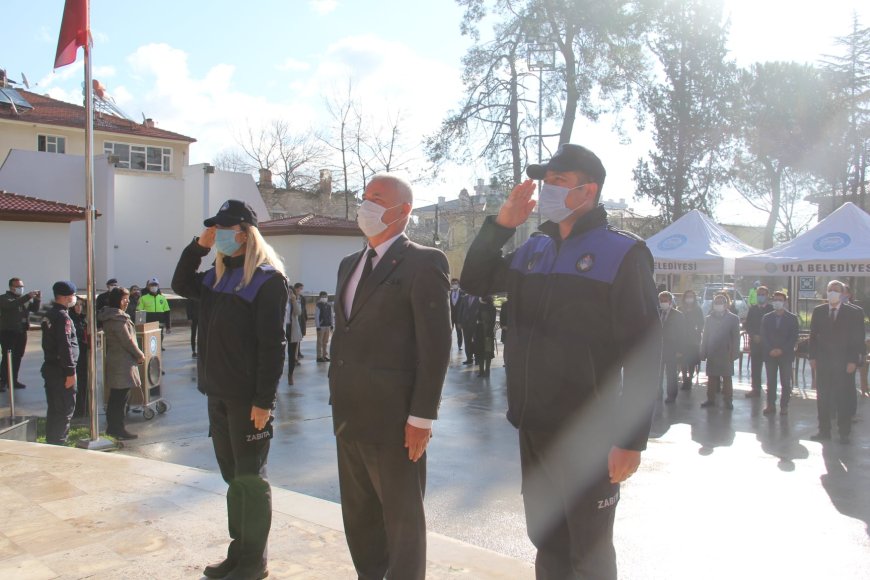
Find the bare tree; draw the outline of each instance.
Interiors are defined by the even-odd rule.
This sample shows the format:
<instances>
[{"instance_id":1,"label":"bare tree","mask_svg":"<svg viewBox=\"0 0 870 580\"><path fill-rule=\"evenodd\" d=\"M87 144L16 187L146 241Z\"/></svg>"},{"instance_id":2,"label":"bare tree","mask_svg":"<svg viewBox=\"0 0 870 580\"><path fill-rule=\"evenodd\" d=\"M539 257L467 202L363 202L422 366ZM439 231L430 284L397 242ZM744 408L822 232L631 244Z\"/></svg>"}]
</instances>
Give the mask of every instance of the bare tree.
<instances>
[{"instance_id":1,"label":"bare tree","mask_svg":"<svg viewBox=\"0 0 870 580\"><path fill-rule=\"evenodd\" d=\"M247 173L256 169L245 155L236 149L226 149L215 155L212 164L219 170L232 172Z\"/></svg>"},{"instance_id":2,"label":"bare tree","mask_svg":"<svg viewBox=\"0 0 870 580\"><path fill-rule=\"evenodd\" d=\"M244 161L249 169L269 169L275 177L277 186L287 189L302 189L311 187L318 182L317 172L326 158L325 148L322 141L316 133L310 129L295 131L286 120L274 120L267 127L257 128L249 126L235 138L241 150L231 152L234 162L241 163L240 159Z\"/></svg>"},{"instance_id":3,"label":"bare tree","mask_svg":"<svg viewBox=\"0 0 870 580\"><path fill-rule=\"evenodd\" d=\"M348 78L347 91L344 96L332 96L325 99L326 108L333 122L330 138L323 138L323 142L339 156L340 160L339 170L342 177L343 186L342 193L345 198L345 219L349 219L350 209L350 196L354 195L349 188L349 172L352 161L353 149L352 127L354 123L356 106L353 98L352 81ZM360 123L357 122L357 134L358 136Z\"/></svg>"}]
</instances>

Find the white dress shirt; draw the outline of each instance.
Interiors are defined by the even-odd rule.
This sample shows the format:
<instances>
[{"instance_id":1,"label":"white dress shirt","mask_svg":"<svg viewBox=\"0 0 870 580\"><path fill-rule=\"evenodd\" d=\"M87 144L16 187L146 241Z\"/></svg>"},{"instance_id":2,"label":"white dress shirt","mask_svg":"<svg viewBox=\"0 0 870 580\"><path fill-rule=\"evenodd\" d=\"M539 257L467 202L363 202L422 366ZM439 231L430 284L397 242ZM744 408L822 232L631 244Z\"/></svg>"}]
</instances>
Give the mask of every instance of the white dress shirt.
<instances>
[{"instance_id":1,"label":"white dress shirt","mask_svg":"<svg viewBox=\"0 0 870 580\"><path fill-rule=\"evenodd\" d=\"M364 251L362 259L359 260L346 285L342 299L346 306L345 310L346 318L349 318L353 305L353 301L362 273L366 259ZM376 267L380 260L394 243L404 233L400 233L373 248L377 255L372 258L372 271ZM425 429L431 429L434 420L409 416L407 422L414 427ZM366 252L371 247L367 245Z\"/></svg>"}]
</instances>

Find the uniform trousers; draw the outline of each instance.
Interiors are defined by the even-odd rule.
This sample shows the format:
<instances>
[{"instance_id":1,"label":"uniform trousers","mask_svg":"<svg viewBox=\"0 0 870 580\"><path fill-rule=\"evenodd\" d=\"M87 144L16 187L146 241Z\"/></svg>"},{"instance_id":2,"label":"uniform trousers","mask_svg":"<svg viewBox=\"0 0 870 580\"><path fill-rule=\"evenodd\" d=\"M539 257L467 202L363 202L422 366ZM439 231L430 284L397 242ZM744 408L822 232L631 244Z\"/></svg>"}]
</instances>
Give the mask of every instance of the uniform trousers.
<instances>
[{"instance_id":1,"label":"uniform trousers","mask_svg":"<svg viewBox=\"0 0 870 580\"><path fill-rule=\"evenodd\" d=\"M678 382L680 366L678 363L676 356L672 357L664 358L661 363L660 377L663 373L666 387L666 395L668 399L672 400L676 399L678 392Z\"/></svg>"},{"instance_id":2,"label":"uniform trousers","mask_svg":"<svg viewBox=\"0 0 870 580\"><path fill-rule=\"evenodd\" d=\"M787 407L789 403L792 387L791 383L792 379L793 359L783 356L777 357L768 357L765 363L767 378L767 402L769 406L774 406L776 402L777 390L777 374L782 385L780 403L782 407Z\"/></svg>"},{"instance_id":3,"label":"uniform trousers","mask_svg":"<svg viewBox=\"0 0 870 580\"><path fill-rule=\"evenodd\" d=\"M317 329L317 358L327 358L329 354L329 350L328 347L331 334L331 328L327 326Z\"/></svg>"},{"instance_id":4,"label":"uniform trousers","mask_svg":"<svg viewBox=\"0 0 870 580\"><path fill-rule=\"evenodd\" d=\"M707 396L707 401L714 401L716 394L721 387L724 403L731 403L733 399L733 376L712 376L708 375Z\"/></svg>"},{"instance_id":5,"label":"uniform trousers","mask_svg":"<svg viewBox=\"0 0 870 580\"><path fill-rule=\"evenodd\" d=\"M76 392L75 387L65 388L66 377L61 368L55 365L44 364L41 370L45 386L47 407L46 416L46 443L56 445L65 445L69 432L71 419L75 410L76 398Z\"/></svg>"},{"instance_id":6,"label":"uniform trousers","mask_svg":"<svg viewBox=\"0 0 870 580\"><path fill-rule=\"evenodd\" d=\"M817 402L819 431L823 434L831 434L832 418L836 414L840 436L848 436L851 431L851 421L853 414L853 397L856 397L855 388L855 374L846 372L846 362L833 364L817 360Z\"/></svg>"},{"instance_id":7,"label":"uniform trousers","mask_svg":"<svg viewBox=\"0 0 870 580\"><path fill-rule=\"evenodd\" d=\"M602 448L591 452L564 439L559 432L535 431L520 429L519 435L522 476L522 492L529 538L537 549L535 568L537 580L564 580L568 579L613 580L617 578L616 554L613 542L613 529L616 508L619 498L620 486L610 482L607 464L608 449ZM585 440L587 447L589 439L582 435L577 441Z\"/></svg>"},{"instance_id":8,"label":"uniform trousers","mask_svg":"<svg viewBox=\"0 0 870 580\"><path fill-rule=\"evenodd\" d=\"M15 383L18 383L19 370L22 358L25 352L27 340L27 333L11 330L0 331L0 346L2 346L2 362L0 362L0 383L5 384L8 382L8 367L7 363L8 357L7 352L12 352L12 363L13 379Z\"/></svg>"},{"instance_id":9,"label":"uniform trousers","mask_svg":"<svg viewBox=\"0 0 870 580\"><path fill-rule=\"evenodd\" d=\"M426 525L423 505L426 477L426 453L416 463L408 460L408 450L399 442L379 444L354 441L338 435L336 439L342 512L347 542L359 580L381 580L385 577L398 580L421 580L425 577L426 555Z\"/></svg>"},{"instance_id":10,"label":"uniform trousers","mask_svg":"<svg viewBox=\"0 0 870 580\"><path fill-rule=\"evenodd\" d=\"M216 457L223 479L228 483L227 500L228 528L231 541L227 553L227 559L241 566L255 567L261 564L265 567L267 556L267 545L272 515L271 489L266 477L266 467L270 441L273 433L271 417L263 430L256 430L250 418L251 405L237 401L208 396L209 429Z\"/></svg>"}]
</instances>

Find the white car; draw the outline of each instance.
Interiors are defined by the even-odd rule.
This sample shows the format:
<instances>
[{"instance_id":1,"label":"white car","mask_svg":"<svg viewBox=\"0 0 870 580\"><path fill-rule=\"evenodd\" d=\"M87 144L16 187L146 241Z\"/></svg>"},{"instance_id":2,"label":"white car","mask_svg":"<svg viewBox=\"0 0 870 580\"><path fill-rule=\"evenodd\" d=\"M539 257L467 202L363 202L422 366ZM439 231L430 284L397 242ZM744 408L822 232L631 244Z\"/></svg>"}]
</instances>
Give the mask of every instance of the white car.
<instances>
[{"instance_id":1,"label":"white car","mask_svg":"<svg viewBox=\"0 0 870 580\"><path fill-rule=\"evenodd\" d=\"M702 311L705 316L710 313L714 296L724 291L728 295L731 302L731 308L738 316L742 321L746 318L749 307L747 300L741 294L741 293L730 284L712 283L705 285L702 292L701 305Z\"/></svg>"}]
</instances>

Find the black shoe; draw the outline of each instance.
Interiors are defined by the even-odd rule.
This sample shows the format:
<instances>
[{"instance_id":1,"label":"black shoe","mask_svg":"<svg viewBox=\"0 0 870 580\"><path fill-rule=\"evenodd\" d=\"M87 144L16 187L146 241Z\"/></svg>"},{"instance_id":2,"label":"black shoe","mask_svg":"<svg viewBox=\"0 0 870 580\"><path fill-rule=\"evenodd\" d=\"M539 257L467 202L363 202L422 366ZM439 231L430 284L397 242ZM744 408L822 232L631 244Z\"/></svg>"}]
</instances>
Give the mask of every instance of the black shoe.
<instances>
[{"instance_id":1,"label":"black shoe","mask_svg":"<svg viewBox=\"0 0 870 580\"><path fill-rule=\"evenodd\" d=\"M831 434L829 433L824 432L820 432L816 434L815 434L810 437L811 440L816 441L827 441L831 439Z\"/></svg>"},{"instance_id":2,"label":"black shoe","mask_svg":"<svg viewBox=\"0 0 870 580\"><path fill-rule=\"evenodd\" d=\"M323 357L318 357L316 360L316 362L320 363L322 362L326 362L326 359L322 358Z\"/></svg>"},{"instance_id":3,"label":"black shoe","mask_svg":"<svg viewBox=\"0 0 870 580\"><path fill-rule=\"evenodd\" d=\"M208 578L217 579L224 578L228 574L234 570L236 563L226 558L225 560L217 564L206 566L202 574Z\"/></svg>"},{"instance_id":4,"label":"black shoe","mask_svg":"<svg viewBox=\"0 0 870 580\"><path fill-rule=\"evenodd\" d=\"M767 416L774 415L776 411L775 405L769 405L765 407L763 411L763 415Z\"/></svg>"},{"instance_id":5,"label":"black shoe","mask_svg":"<svg viewBox=\"0 0 870 580\"><path fill-rule=\"evenodd\" d=\"M288 385L294 385L294 383L292 375L288 375Z\"/></svg>"},{"instance_id":6,"label":"black shoe","mask_svg":"<svg viewBox=\"0 0 870 580\"><path fill-rule=\"evenodd\" d=\"M744 396L746 398L758 398L762 395L760 391L752 390L752 391L745 393Z\"/></svg>"},{"instance_id":7,"label":"black shoe","mask_svg":"<svg viewBox=\"0 0 870 580\"><path fill-rule=\"evenodd\" d=\"M850 435L847 434L845 435L840 434L839 441L844 444L850 444L851 440Z\"/></svg>"},{"instance_id":8,"label":"black shoe","mask_svg":"<svg viewBox=\"0 0 870 580\"><path fill-rule=\"evenodd\" d=\"M298 359L302 359L305 358L303 354L300 352L298 355Z\"/></svg>"},{"instance_id":9,"label":"black shoe","mask_svg":"<svg viewBox=\"0 0 870 580\"><path fill-rule=\"evenodd\" d=\"M472 360L466 360L461 364L465 365L469 365L474 363L474 361Z\"/></svg>"},{"instance_id":10,"label":"black shoe","mask_svg":"<svg viewBox=\"0 0 870 580\"><path fill-rule=\"evenodd\" d=\"M25 389L28 387L24 384L16 381L15 386L15 388L16 390L21 389Z\"/></svg>"},{"instance_id":11,"label":"black shoe","mask_svg":"<svg viewBox=\"0 0 870 580\"><path fill-rule=\"evenodd\" d=\"M194 352L192 352L192 358L197 358L197 354L194 350Z\"/></svg>"},{"instance_id":12,"label":"black shoe","mask_svg":"<svg viewBox=\"0 0 870 580\"><path fill-rule=\"evenodd\" d=\"M261 580L269 576L269 570L264 566L238 566L224 576L224 580Z\"/></svg>"},{"instance_id":13,"label":"black shoe","mask_svg":"<svg viewBox=\"0 0 870 580\"><path fill-rule=\"evenodd\" d=\"M323 358L325 362L331 362L331 360L328 356L324 356Z\"/></svg>"},{"instance_id":14,"label":"black shoe","mask_svg":"<svg viewBox=\"0 0 870 580\"><path fill-rule=\"evenodd\" d=\"M675 402L676 398L677 397L668 397L665 399L665 403L667 404L671 404Z\"/></svg>"},{"instance_id":15,"label":"black shoe","mask_svg":"<svg viewBox=\"0 0 870 580\"><path fill-rule=\"evenodd\" d=\"M726 410L733 410L734 407L732 402L730 401L726 402L725 402L723 406Z\"/></svg>"},{"instance_id":16,"label":"black shoe","mask_svg":"<svg viewBox=\"0 0 870 580\"><path fill-rule=\"evenodd\" d=\"M700 408L709 408L715 406L715 402L713 401L708 401L702 402L700 406L702 407Z\"/></svg>"},{"instance_id":17,"label":"black shoe","mask_svg":"<svg viewBox=\"0 0 870 580\"><path fill-rule=\"evenodd\" d=\"M138 438L138 435L129 432L125 430L117 432L107 431L106 430L106 434L111 436L119 440L133 440Z\"/></svg>"}]
</instances>

